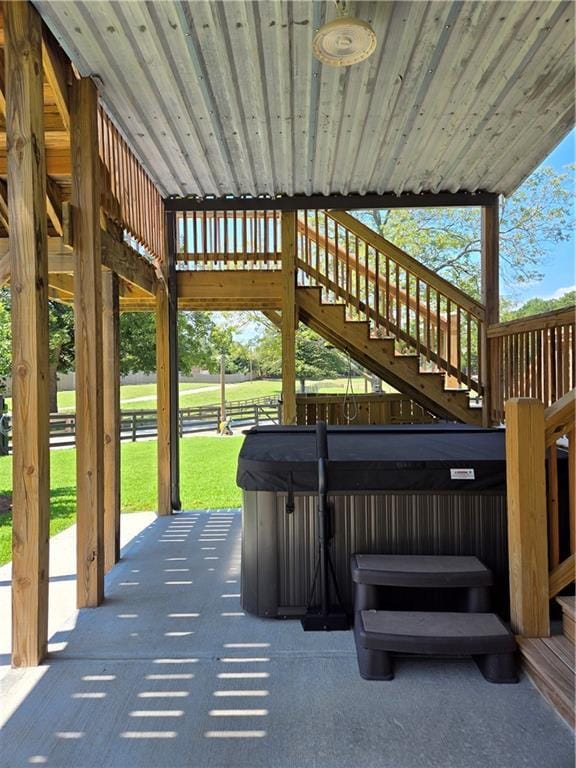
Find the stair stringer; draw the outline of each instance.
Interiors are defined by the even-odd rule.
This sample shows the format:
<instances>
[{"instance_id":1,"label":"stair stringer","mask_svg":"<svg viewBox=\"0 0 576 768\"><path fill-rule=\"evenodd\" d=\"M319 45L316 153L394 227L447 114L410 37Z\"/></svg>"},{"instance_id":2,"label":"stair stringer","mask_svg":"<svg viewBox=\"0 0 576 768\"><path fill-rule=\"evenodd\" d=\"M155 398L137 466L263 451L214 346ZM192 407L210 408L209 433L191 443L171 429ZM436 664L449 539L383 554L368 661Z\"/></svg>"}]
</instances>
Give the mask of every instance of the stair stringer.
<instances>
[{"instance_id":1,"label":"stair stringer","mask_svg":"<svg viewBox=\"0 0 576 768\"><path fill-rule=\"evenodd\" d=\"M481 411L476 412L468 406L468 393L464 391L449 391L444 388L444 373L421 373L417 356L399 355L395 353L395 343L393 339L375 339L370 337L368 322L347 320L345 315L346 309L345 304L326 304L321 302L321 288L297 287L296 296L300 320L340 350L349 354L352 359L400 391L412 397L414 401L440 418L455 420L475 425L481 425Z\"/></svg>"}]
</instances>

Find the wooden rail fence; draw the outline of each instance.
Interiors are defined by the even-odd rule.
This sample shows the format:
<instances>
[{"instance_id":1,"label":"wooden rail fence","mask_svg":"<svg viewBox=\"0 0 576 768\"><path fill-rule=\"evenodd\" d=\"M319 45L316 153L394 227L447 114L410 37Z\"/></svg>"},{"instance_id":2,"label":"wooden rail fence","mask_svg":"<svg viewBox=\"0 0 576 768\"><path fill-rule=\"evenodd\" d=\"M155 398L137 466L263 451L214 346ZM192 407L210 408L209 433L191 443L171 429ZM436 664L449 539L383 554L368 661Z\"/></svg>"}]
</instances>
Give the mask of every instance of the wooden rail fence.
<instances>
[{"instance_id":1,"label":"wooden rail fence","mask_svg":"<svg viewBox=\"0 0 576 768\"><path fill-rule=\"evenodd\" d=\"M277 399L272 397L226 403L226 416L238 425L265 422L280 423L280 407ZM121 413L120 436L121 441L133 441L157 437L157 410L149 410L126 410ZM179 410L178 421L180 436L201 431L217 430L221 419L220 405L184 407ZM50 414L50 448L73 447L76 441L76 415L72 413ZM12 449L11 439L8 439L8 451Z\"/></svg>"}]
</instances>

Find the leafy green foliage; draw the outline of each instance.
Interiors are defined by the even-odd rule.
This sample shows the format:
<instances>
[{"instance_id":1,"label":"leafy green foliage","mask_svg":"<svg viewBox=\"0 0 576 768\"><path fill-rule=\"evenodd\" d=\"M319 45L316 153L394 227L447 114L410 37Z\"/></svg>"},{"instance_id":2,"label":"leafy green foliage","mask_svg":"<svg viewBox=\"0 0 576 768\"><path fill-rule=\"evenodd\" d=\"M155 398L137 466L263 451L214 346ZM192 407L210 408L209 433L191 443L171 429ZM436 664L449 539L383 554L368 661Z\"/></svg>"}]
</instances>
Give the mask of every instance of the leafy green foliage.
<instances>
[{"instance_id":1,"label":"leafy green foliage","mask_svg":"<svg viewBox=\"0 0 576 768\"><path fill-rule=\"evenodd\" d=\"M512 196L501 201L500 216L500 245L501 279L504 290L512 294L517 286L541 279L547 256L555 244L568 241L573 227L572 195L570 184L571 170L560 174L550 167L543 167L532 174ZM478 297L480 293L481 226L479 209L473 208L426 209L422 208L356 212L358 218L421 262L470 294Z\"/></svg>"},{"instance_id":2,"label":"leafy green foliage","mask_svg":"<svg viewBox=\"0 0 576 768\"><path fill-rule=\"evenodd\" d=\"M300 325L296 333L296 376L300 381L303 389L305 380L346 375L349 365L346 356L327 343L310 329ZM255 356L260 374L266 376L281 376L281 337L277 330L268 327L264 332L255 348Z\"/></svg>"},{"instance_id":3,"label":"leafy green foliage","mask_svg":"<svg viewBox=\"0 0 576 768\"><path fill-rule=\"evenodd\" d=\"M510 320L539 314L565 308L576 308L576 291L570 291L555 299L550 299L532 298L518 307L514 308L508 305L503 310L501 314L502 321Z\"/></svg>"}]
</instances>

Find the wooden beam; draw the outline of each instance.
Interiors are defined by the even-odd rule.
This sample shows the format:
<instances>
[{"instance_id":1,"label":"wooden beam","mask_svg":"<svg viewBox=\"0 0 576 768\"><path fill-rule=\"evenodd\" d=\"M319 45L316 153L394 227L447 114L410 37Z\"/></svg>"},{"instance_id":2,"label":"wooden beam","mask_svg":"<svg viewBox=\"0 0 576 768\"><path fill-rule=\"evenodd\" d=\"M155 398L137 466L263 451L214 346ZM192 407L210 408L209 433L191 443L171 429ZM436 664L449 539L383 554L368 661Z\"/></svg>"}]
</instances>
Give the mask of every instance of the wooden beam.
<instances>
[{"instance_id":1,"label":"wooden beam","mask_svg":"<svg viewBox=\"0 0 576 768\"><path fill-rule=\"evenodd\" d=\"M152 298L155 294L159 282L154 267L127 245L116 240L108 233L102 229L101 233L102 251L101 265L115 272L124 280L144 292L146 296ZM75 258L73 252L67 247L63 237L48 237L49 272L62 273L66 272L72 274L75 266ZM0 287L10 279L10 267L9 238L0 238ZM66 204L63 204L63 210L66 211Z\"/></svg>"},{"instance_id":2,"label":"wooden beam","mask_svg":"<svg viewBox=\"0 0 576 768\"><path fill-rule=\"evenodd\" d=\"M544 637L550 634L549 619L547 529L544 430L544 407L541 401L527 398L509 400L505 405L506 421L506 457L508 538L511 618L513 631L525 637Z\"/></svg>"},{"instance_id":3,"label":"wooden beam","mask_svg":"<svg viewBox=\"0 0 576 768\"><path fill-rule=\"evenodd\" d=\"M266 309L280 309L282 305L282 271L231 271L177 272L177 286L179 303L183 305L186 300L198 302L198 307L202 306L204 301L217 302L235 302L240 306L245 303L251 307L260 303Z\"/></svg>"},{"instance_id":4,"label":"wooden beam","mask_svg":"<svg viewBox=\"0 0 576 768\"><path fill-rule=\"evenodd\" d=\"M105 270L102 273L103 343L104 458L104 568L106 573L118 562L120 555L120 449L120 355L119 332L119 279L115 273Z\"/></svg>"},{"instance_id":5,"label":"wooden beam","mask_svg":"<svg viewBox=\"0 0 576 768\"><path fill-rule=\"evenodd\" d=\"M102 602L104 593L103 522L103 496L104 492L103 459L102 312L102 295L99 216L100 210L99 166L97 120L97 91L92 81L86 78L74 82L71 92L71 124L72 152L74 172L72 178L73 234L76 260L75 279L76 395L77 501L77 607L95 607Z\"/></svg>"},{"instance_id":6,"label":"wooden beam","mask_svg":"<svg viewBox=\"0 0 576 768\"><path fill-rule=\"evenodd\" d=\"M70 176L72 172L72 167L70 151L67 147L62 147L60 141L57 147L46 146L45 153L47 174L51 176ZM6 176L7 172L7 150L4 148L0 148L0 176Z\"/></svg>"},{"instance_id":7,"label":"wooden beam","mask_svg":"<svg viewBox=\"0 0 576 768\"><path fill-rule=\"evenodd\" d=\"M497 198L497 194L481 191L471 193L466 191L433 193L425 191L419 194L409 193L398 195L392 192L380 194L376 193L343 195L298 195L269 198L263 197L235 197L227 196L215 198L173 197L165 199L165 208L167 212L174 211L279 210L284 211L322 209L348 210L359 209L364 210L374 208L379 209L433 207L460 207L492 205Z\"/></svg>"},{"instance_id":8,"label":"wooden beam","mask_svg":"<svg viewBox=\"0 0 576 768\"><path fill-rule=\"evenodd\" d=\"M63 223L62 200L62 194L60 189L51 177L47 176L47 194L46 199L47 209L47 213L53 227L61 237L63 234Z\"/></svg>"},{"instance_id":9,"label":"wooden beam","mask_svg":"<svg viewBox=\"0 0 576 768\"><path fill-rule=\"evenodd\" d=\"M481 340L480 338L482 369L480 373L480 377L483 393L482 413L484 426L491 426L491 418L492 402L490 373L492 369L491 352L491 346L488 342L487 330L489 326L499 322L500 303L499 292L499 210L498 197L496 203L482 207L481 218L481 294L482 302L485 308L485 321L481 326ZM492 377L493 381L498 377Z\"/></svg>"},{"instance_id":10,"label":"wooden beam","mask_svg":"<svg viewBox=\"0 0 576 768\"><path fill-rule=\"evenodd\" d=\"M4 117L6 117L6 89L5 66L5 48L0 48L0 114Z\"/></svg>"},{"instance_id":11,"label":"wooden beam","mask_svg":"<svg viewBox=\"0 0 576 768\"><path fill-rule=\"evenodd\" d=\"M102 229L101 236L102 258L102 265L113 271L125 280L138 286L152 296L156 293L158 282L156 272L153 265L147 261L127 244L119 241L106 231Z\"/></svg>"},{"instance_id":12,"label":"wooden beam","mask_svg":"<svg viewBox=\"0 0 576 768\"><path fill-rule=\"evenodd\" d=\"M282 418L283 424L296 424L296 414L295 333L298 322L298 314L296 306L296 215L294 211L282 212L281 232L282 236L282 371Z\"/></svg>"},{"instance_id":13,"label":"wooden beam","mask_svg":"<svg viewBox=\"0 0 576 768\"><path fill-rule=\"evenodd\" d=\"M7 133L9 145L8 176L9 207L13 214L11 237L13 396L12 426L13 432L13 544L12 567L12 664L17 667L38 665L46 654L48 626L49 526L50 515L49 468L48 254L45 204L46 178L43 131L43 93L41 59L41 19L31 4L26 2L5 3L7 90Z\"/></svg>"},{"instance_id":14,"label":"wooden beam","mask_svg":"<svg viewBox=\"0 0 576 768\"><path fill-rule=\"evenodd\" d=\"M172 514L170 462L171 453L170 410L169 343L169 299L167 287L163 285L158 291L156 299L156 345L157 367L157 418L158 446L157 461L158 483L158 516L164 516Z\"/></svg>"},{"instance_id":15,"label":"wooden beam","mask_svg":"<svg viewBox=\"0 0 576 768\"><path fill-rule=\"evenodd\" d=\"M42 32L42 60L44 72L47 80L53 91L57 107L66 132L70 132L70 85L74 78L69 60L49 30L45 25Z\"/></svg>"}]
</instances>

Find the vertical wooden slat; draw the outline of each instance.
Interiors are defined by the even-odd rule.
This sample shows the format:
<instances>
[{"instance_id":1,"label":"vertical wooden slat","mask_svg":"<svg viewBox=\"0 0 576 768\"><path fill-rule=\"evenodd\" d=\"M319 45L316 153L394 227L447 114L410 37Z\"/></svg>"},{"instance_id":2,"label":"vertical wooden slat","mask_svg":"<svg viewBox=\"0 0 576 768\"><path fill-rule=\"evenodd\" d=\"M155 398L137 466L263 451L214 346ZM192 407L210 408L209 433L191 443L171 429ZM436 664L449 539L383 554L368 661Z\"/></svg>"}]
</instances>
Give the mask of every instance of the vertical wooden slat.
<instances>
[{"instance_id":1,"label":"vertical wooden slat","mask_svg":"<svg viewBox=\"0 0 576 768\"><path fill-rule=\"evenodd\" d=\"M6 128L8 151L8 203L10 223L13 401L12 416L13 444L12 643L12 664L16 667L38 665L46 655L48 626L48 587L50 499L49 495L48 318L48 270L46 201L46 176L43 110L42 43L41 20L30 3L4 3L6 74Z\"/></svg>"},{"instance_id":2,"label":"vertical wooden slat","mask_svg":"<svg viewBox=\"0 0 576 768\"><path fill-rule=\"evenodd\" d=\"M77 500L77 607L93 607L100 604L104 595L103 520L104 499L103 452L102 335L102 287L101 276L99 172L97 126L97 91L91 79L85 78L73 82L71 92L72 205L74 210L73 223L75 258L74 306L75 312Z\"/></svg>"},{"instance_id":3,"label":"vertical wooden slat","mask_svg":"<svg viewBox=\"0 0 576 768\"><path fill-rule=\"evenodd\" d=\"M104 566L105 572L109 571L120 558L120 422L121 418L120 407L119 291L117 274L105 270L102 274L103 348L103 378L104 470Z\"/></svg>"},{"instance_id":4,"label":"vertical wooden slat","mask_svg":"<svg viewBox=\"0 0 576 768\"><path fill-rule=\"evenodd\" d=\"M282 282L283 286L282 299L282 384L283 424L295 424L296 416L296 398L295 393L296 387L295 364L295 332L297 324L297 312L295 291L296 287L296 270L295 266L296 254L296 212L282 212Z\"/></svg>"},{"instance_id":5,"label":"vertical wooden slat","mask_svg":"<svg viewBox=\"0 0 576 768\"><path fill-rule=\"evenodd\" d=\"M499 203L489 206L483 206L481 216L481 296L485 309L485 321L481 325L481 333L480 344L482 355L483 367L480 373L480 377L483 393L483 425L489 426L491 413L489 373L491 368L487 338L487 329L490 325L498 323L500 302L499 295Z\"/></svg>"},{"instance_id":6,"label":"vertical wooden slat","mask_svg":"<svg viewBox=\"0 0 576 768\"><path fill-rule=\"evenodd\" d=\"M529 399L510 399L506 405L506 448L507 504L510 592L511 620L513 631L527 637L549 637L548 572L544 429L544 406L540 401Z\"/></svg>"}]
</instances>

